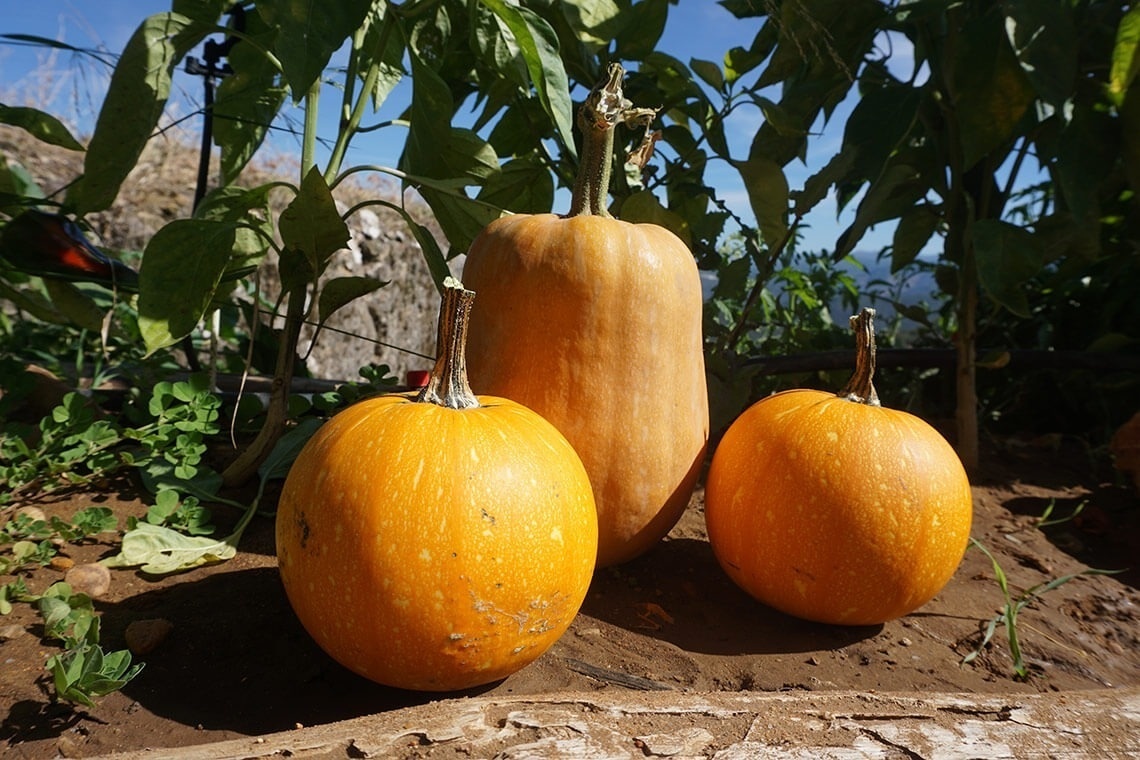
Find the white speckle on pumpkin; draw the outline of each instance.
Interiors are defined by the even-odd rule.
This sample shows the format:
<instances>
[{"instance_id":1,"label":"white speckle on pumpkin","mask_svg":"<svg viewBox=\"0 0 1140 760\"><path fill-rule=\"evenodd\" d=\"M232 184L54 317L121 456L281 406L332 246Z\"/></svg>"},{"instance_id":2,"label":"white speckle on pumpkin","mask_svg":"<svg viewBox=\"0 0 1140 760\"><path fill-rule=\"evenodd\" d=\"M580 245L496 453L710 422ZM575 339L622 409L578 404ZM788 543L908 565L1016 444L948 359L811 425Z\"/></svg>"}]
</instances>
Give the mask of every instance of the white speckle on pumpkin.
<instances>
[{"instance_id":1,"label":"white speckle on pumpkin","mask_svg":"<svg viewBox=\"0 0 1140 760\"><path fill-rule=\"evenodd\" d=\"M419 557L422 561L429 562L432 560L432 555L429 549L425 547L420 551Z\"/></svg>"},{"instance_id":2,"label":"white speckle on pumpkin","mask_svg":"<svg viewBox=\"0 0 1140 760\"><path fill-rule=\"evenodd\" d=\"M418 485L424 470L425 464L425 460L421 459L419 463L411 484L414 490Z\"/></svg>"},{"instance_id":3,"label":"white speckle on pumpkin","mask_svg":"<svg viewBox=\"0 0 1140 760\"><path fill-rule=\"evenodd\" d=\"M470 449L470 456L473 462L480 462L477 450L474 447Z\"/></svg>"},{"instance_id":4,"label":"white speckle on pumpkin","mask_svg":"<svg viewBox=\"0 0 1140 760\"><path fill-rule=\"evenodd\" d=\"M839 439L838 434L834 431L828 431L826 434L827 440L832 443L837 443Z\"/></svg>"},{"instance_id":5,"label":"white speckle on pumpkin","mask_svg":"<svg viewBox=\"0 0 1140 760\"><path fill-rule=\"evenodd\" d=\"M550 536L551 540L557 541L559 544L563 543L563 539L561 531L558 526L554 526L551 532Z\"/></svg>"},{"instance_id":6,"label":"white speckle on pumpkin","mask_svg":"<svg viewBox=\"0 0 1140 760\"><path fill-rule=\"evenodd\" d=\"M397 607L401 609L407 609L410 605L410 601L406 598L397 598L393 600L393 604Z\"/></svg>"}]
</instances>

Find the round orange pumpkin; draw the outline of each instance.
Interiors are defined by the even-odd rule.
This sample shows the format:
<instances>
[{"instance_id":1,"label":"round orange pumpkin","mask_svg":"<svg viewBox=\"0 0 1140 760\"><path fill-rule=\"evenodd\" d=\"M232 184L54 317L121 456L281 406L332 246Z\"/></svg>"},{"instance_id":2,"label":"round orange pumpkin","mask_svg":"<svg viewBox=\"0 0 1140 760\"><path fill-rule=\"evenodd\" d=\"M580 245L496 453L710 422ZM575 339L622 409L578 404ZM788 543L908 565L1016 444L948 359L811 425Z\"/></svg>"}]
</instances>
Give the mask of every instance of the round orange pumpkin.
<instances>
[{"instance_id":1,"label":"round orange pumpkin","mask_svg":"<svg viewBox=\"0 0 1140 760\"><path fill-rule=\"evenodd\" d=\"M441 358L421 394L391 394L360 402L333 416L304 447L285 482L277 517L277 549L281 576L290 602L306 630L327 653L354 672L385 685L418 690L456 690L499 680L535 660L564 633L583 601L593 573L597 544L596 512L588 477L573 448L553 426L531 410L506 399L473 395L467 385L462 350L472 293L452 282L446 290L440 330Z\"/></svg>"},{"instance_id":2,"label":"round orange pumpkin","mask_svg":"<svg viewBox=\"0 0 1140 760\"><path fill-rule=\"evenodd\" d=\"M465 262L464 279L487 307L472 316L468 357L472 385L479 393L492 393L519 401L551 421L575 447L590 475L599 514L599 567L625 562L647 551L673 527L688 503L704 460L709 421L702 338L702 290L696 263L684 243L668 229L652 224L636 224L614 219L605 209L616 122L653 114L630 108L621 91L622 68L614 65L606 82L593 91L578 115L584 136L581 167L568 217L549 214L507 216L490 223L472 243Z\"/></svg>"},{"instance_id":3,"label":"round orange pumpkin","mask_svg":"<svg viewBox=\"0 0 1140 760\"><path fill-rule=\"evenodd\" d=\"M714 453L706 485L706 520L710 544L722 568L736 584L761 602L791 615L819 622L854 625L876 624L908 614L933 598L952 577L966 549L972 520L972 497L967 476L954 450L934 428L914 415L880 406L871 381L874 368L873 310L866 309L851 321L858 337L858 366L852 382L839 395L813 390L792 390L775 394L754 404L729 427Z\"/></svg>"}]
</instances>

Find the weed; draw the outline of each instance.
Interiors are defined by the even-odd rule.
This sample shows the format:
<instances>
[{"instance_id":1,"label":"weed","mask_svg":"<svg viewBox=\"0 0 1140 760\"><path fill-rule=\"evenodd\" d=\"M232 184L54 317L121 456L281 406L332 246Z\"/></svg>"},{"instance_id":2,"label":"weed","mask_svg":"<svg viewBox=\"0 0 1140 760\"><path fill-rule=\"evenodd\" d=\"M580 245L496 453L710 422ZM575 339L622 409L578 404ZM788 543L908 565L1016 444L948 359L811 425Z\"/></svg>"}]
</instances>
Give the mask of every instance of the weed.
<instances>
[{"instance_id":1,"label":"weed","mask_svg":"<svg viewBox=\"0 0 1140 760\"><path fill-rule=\"evenodd\" d=\"M977 648L965 656L961 662L966 665L976 659L993 638L999 625L1004 625L1007 634L1008 646L1013 663L1014 674L1017 679L1024 680L1028 678L1029 670L1022 653L1018 626L1018 615L1026 607L1048 592L1056 589L1081 576L1115 574L1122 571L1089 568L1080 572L1061 576L1045 583L1035 585L1015 596L1011 590L1006 574L993 554L982 543L971 537L971 544L981 550L991 562L996 581L1003 596L1004 603L995 616L987 621L983 621L982 639Z\"/></svg>"}]
</instances>

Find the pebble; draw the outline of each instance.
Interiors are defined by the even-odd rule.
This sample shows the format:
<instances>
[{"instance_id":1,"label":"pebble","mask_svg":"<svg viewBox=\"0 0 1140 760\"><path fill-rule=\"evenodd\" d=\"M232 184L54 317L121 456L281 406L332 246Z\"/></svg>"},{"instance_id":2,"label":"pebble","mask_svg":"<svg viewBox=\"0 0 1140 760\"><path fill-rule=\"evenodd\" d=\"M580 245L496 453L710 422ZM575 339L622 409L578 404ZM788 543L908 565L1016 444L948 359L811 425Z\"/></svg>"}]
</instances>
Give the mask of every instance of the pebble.
<instances>
[{"instance_id":1,"label":"pebble","mask_svg":"<svg viewBox=\"0 0 1140 760\"><path fill-rule=\"evenodd\" d=\"M110 589L111 579L110 571L103 565L96 563L77 565L66 571L65 580L72 588L76 592L84 593L93 598L99 598L105 595Z\"/></svg>"},{"instance_id":2,"label":"pebble","mask_svg":"<svg viewBox=\"0 0 1140 760\"><path fill-rule=\"evenodd\" d=\"M128 625L124 634L125 640L129 650L135 655L145 655L153 651L164 642L175 626L168 620L163 618L135 620Z\"/></svg>"},{"instance_id":3,"label":"pebble","mask_svg":"<svg viewBox=\"0 0 1140 760\"><path fill-rule=\"evenodd\" d=\"M0 639L5 641L17 638L28 632L22 626L15 624L11 624L0 627Z\"/></svg>"},{"instance_id":4,"label":"pebble","mask_svg":"<svg viewBox=\"0 0 1140 760\"><path fill-rule=\"evenodd\" d=\"M28 506L24 506L16 510L15 516L25 516L34 521L37 520L46 520L46 515L43 510L36 507Z\"/></svg>"},{"instance_id":5,"label":"pebble","mask_svg":"<svg viewBox=\"0 0 1140 760\"><path fill-rule=\"evenodd\" d=\"M60 571L66 571L71 569L75 564L74 560L68 557L58 555L51 558L50 563L49 563L52 568Z\"/></svg>"}]
</instances>

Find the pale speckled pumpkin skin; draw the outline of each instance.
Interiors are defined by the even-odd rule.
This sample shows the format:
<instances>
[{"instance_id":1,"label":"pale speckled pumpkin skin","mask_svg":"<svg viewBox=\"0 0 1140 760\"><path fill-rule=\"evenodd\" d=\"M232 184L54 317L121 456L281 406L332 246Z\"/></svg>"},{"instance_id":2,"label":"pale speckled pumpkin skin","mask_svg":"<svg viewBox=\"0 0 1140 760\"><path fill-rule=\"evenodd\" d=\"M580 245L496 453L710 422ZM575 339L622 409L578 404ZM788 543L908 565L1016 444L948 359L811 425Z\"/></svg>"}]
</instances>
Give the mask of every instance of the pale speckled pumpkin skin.
<instances>
[{"instance_id":1,"label":"pale speckled pumpkin skin","mask_svg":"<svg viewBox=\"0 0 1140 760\"><path fill-rule=\"evenodd\" d=\"M564 633L584 600L594 569L597 540L596 512L587 474L569 443L540 416L510 401L480 395L481 407L461 410L412 401L409 395L387 395L358 403L337 414L314 435L292 467L281 495L276 531L280 572L289 600L306 630L333 659L368 679L399 688L438 691L462 689L499 680L535 660Z\"/></svg>"},{"instance_id":2,"label":"pale speckled pumpkin skin","mask_svg":"<svg viewBox=\"0 0 1140 760\"><path fill-rule=\"evenodd\" d=\"M931 425L905 412L857 403L822 391L796 390L777 393L754 404L732 424L715 451L706 484L706 521L711 545L719 562L733 581L758 600L791 615L820 622L853 625L877 624L909 613L932 599L952 577L966 549L972 520L972 498L968 478L954 450Z\"/></svg>"},{"instance_id":3,"label":"pale speckled pumpkin skin","mask_svg":"<svg viewBox=\"0 0 1140 760\"><path fill-rule=\"evenodd\" d=\"M646 552L672 528L687 505L700 472L708 439L709 417L702 340L702 295L699 274L689 249L671 232L654 224L636 224L595 216L560 217L550 214L508 216L490 223L471 245L464 269L464 283L478 293L479 305L471 315L467 349L467 367L473 390L514 399L541 414L562 432L578 452L590 476L599 513L599 567L622 563Z\"/></svg>"}]
</instances>

